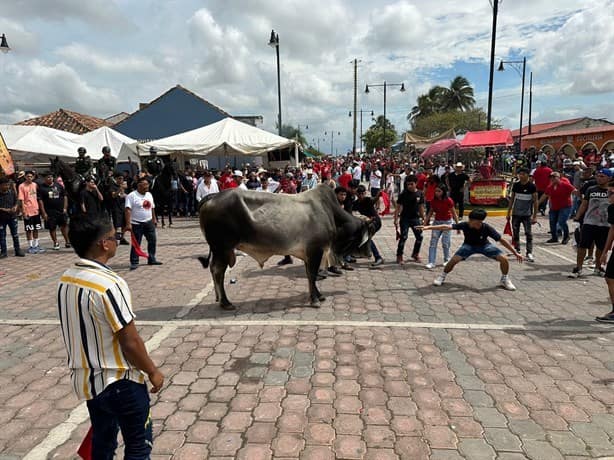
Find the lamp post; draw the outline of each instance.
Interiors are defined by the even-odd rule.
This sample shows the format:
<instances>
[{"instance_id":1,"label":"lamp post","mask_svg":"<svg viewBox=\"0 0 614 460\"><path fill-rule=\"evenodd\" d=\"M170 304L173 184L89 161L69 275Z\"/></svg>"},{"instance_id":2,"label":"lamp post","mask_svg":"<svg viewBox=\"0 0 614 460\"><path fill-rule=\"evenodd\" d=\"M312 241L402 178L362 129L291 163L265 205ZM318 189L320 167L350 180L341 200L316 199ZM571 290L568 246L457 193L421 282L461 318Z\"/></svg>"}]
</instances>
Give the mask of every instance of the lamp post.
<instances>
[{"instance_id":1,"label":"lamp post","mask_svg":"<svg viewBox=\"0 0 614 460\"><path fill-rule=\"evenodd\" d=\"M520 119L519 140L519 153L523 152L522 151L522 145L521 147L522 137L523 114L524 104L525 81L526 67L526 56L521 60L501 61L497 71L504 71L504 64L509 64L522 76L521 97ZM522 71L521 73L518 67L522 63Z\"/></svg>"},{"instance_id":2,"label":"lamp post","mask_svg":"<svg viewBox=\"0 0 614 460\"><path fill-rule=\"evenodd\" d=\"M362 140L363 132L363 126L362 122L363 118L363 113L370 113L371 118L372 117L374 116L374 112L371 110L365 110L361 109L361 110L354 111L350 111L349 113L349 117L352 117L353 114L360 114L360 149L361 155L363 152L363 138ZM355 150L354 153L355 155Z\"/></svg>"},{"instance_id":3,"label":"lamp post","mask_svg":"<svg viewBox=\"0 0 614 460\"><path fill-rule=\"evenodd\" d=\"M383 110L384 119L383 134L383 144L384 142L383 148L385 153L386 145L386 117L387 95L387 87L392 86L400 86L400 93L405 91L404 83L388 83L384 80L383 84L367 84L365 89L365 93L369 94L369 87L384 87Z\"/></svg>"},{"instance_id":4,"label":"lamp post","mask_svg":"<svg viewBox=\"0 0 614 460\"><path fill-rule=\"evenodd\" d=\"M531 70L530 75L529 98L529 104L528 125L528 134L530 135L532 132L532 97L533 99L532 90L532 79L533 81L532 72Z\"/></svg>"},{"instance_id":5,"label":"lamp post","mask_svg":"<svg viewBox=\"0 0 614 460\"><path fill-rule=\"evenodd\" d=\"M498 8L499 0L494 0L491 4L493 8L493 17L491 39L490 59L489 78L488 98L487 115L487 130L491 130L492 104L493 87L494 77L494 70L495 48L496 38L497 22Z\"/></svg>"},{"instance_id":6,"label":"lamp post","mask_svg":"<svg viewBox=\"0 0 614 460\"><path fill-rule=\"evenodd\" d=\"M279 136L282 136L282 125L281 102L280 74L279 42L279 35L272 29L270 39L268 45L276 49L277 75L278 97L278 132Z\"/></svg>"},{"instance_id":7,"label":"lamp post","mask_svg":"<svg viewBox=\"0 0 614 460\"><path fill-rule=\"evenodd\" d=\"M0 38L0 51L4 53L8 53L10 50L5 34L2 34Z\"/></svg>"},{"instance_id":8,"label":"lamp post","mask_svg":"<svg viewBox=\"0 0 614 460\"><path fill-rule=\"evenodd\" d=\"M330 131L331 139L331 156L334 156L334 152L333 148L334 142L334 135L335 131ZM328 134L329 133L325 131L324 135L327 136ZM336 131L338 136L340 135L340 131Z\"/></svg>"}]
</instances>

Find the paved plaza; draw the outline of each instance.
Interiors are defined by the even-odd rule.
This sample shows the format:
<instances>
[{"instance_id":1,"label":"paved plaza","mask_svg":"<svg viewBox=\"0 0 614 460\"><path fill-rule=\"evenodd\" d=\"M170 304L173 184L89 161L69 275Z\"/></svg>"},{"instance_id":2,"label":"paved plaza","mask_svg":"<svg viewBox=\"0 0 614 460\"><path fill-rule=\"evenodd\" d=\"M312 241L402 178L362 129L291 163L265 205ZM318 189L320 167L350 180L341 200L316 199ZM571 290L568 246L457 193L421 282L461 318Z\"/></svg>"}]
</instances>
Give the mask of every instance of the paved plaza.
<instances>
[{"instance_id":1,"label":"paved plaza","mask_svg":"<svg viewBox=\"0 0 614 460\"><path fill-rule=\"evenodd\" d=\"M511 278L519 290L510 293L499 287L498 265L479 256L459 265L439 289L431 283L442 267L430 272L417 263L394 264L396 244L390 217L375 238L387 263L372 270L366 260L360 260L355 271L320 282L320 289L327 298L320 309L309 308L303 263L278 268L272 258L262 270L250 257L241 257L227 276L227 291L238 310L224 313L215 305L210 273L195 258L208 252L196 220L179 220L174 228L159 229L158 257L165 265L129 271L128 249L121 245L112 265L130 284L139 330L166 378L165 388L152 399L155 437L154 459L433 459L568 460L614 457L614 328L594 322L593 317L609 310L605 281L600 277L566 278L576 257L571 246L545 246L547 219L536 230L535 264L512 264ZM0 459L72 459L88 427L87 411L72 392L57 315L55 289L61 272L76 259L71 249L20 258L9 257L0 262L0 335ZM488 221L502 230L504 218L493 218ZM421 255L426 258L430 236L427 232ZM461 243L461 235L453 235L453 249ZM405 252L411 253L411 237Z\"/></svg>"}]
</instances>

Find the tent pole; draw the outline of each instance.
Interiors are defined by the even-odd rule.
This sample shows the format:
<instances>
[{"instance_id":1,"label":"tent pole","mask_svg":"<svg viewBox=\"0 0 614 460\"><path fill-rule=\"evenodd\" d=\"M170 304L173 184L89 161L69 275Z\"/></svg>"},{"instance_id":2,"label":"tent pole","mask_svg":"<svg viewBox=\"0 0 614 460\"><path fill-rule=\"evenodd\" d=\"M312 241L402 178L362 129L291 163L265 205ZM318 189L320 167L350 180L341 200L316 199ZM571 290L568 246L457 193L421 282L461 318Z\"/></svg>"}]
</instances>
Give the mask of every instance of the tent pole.
<instances>
[{"instance_id":1,"label":"tent pole","mask_svg":"<svg viewBox=\"0 0 614 460\"><path fill-rule=\"evenodd\" d=\"M298 143L295 143L294 148L295 146L295 166L298 167L299 167L299 158Z\"/></svg>"}]
</instances>

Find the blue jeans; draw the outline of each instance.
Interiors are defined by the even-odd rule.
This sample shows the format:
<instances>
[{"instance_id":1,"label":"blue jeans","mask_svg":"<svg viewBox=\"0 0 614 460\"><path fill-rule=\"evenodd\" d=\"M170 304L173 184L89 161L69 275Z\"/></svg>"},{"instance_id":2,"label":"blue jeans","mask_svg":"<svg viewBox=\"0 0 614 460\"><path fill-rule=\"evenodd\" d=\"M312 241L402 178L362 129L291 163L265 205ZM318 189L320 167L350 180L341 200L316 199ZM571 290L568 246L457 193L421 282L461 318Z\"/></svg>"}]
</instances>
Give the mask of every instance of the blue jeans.
<instances>
[{"instance_id":1,"label":"blue jeans","mask_svg":"<svg viewBox=\"0 0 614 460\"><path fill-rule=\"evenodd\" d=\"M419 255L420 250L423 239L423 234L422 230L417 229L414 227L421 225L420 219L411 219L403 220L403 218L400 222L400 238L398 243L397 252L397 256L402 256L403 254L405 243L408 237L410 227L415 237L415 241L412 253L412 257Z\"/></svg>"},{"instance_id":2,"label":"blue jeans","mask_svg":"<svg viewBox=\"0 0 614 460\"><path fill-rule=\"evenodd\" d=\"M370 240L370 248L373 255L376 261L381 258L381 255L377 247L373 241L374 240Z\"/></svg>"},{"instance_id":3,"label":"blue jeans","mask_svg":"<svg viewBox=\"0 0 614 460\"><path fill-rule=\"evenodd\" d=\"M440 238L442 239L442 243L444 258L444 260L450 260L451 231L433 230L431 236L429 250L428 263L435 264L436 261L437 245ZM452 220L444 221L446 220L434 220L433 225L450 225L454 222Z\"/></svg>"},{"instance_id":4,"label":"blue jeans","mask_svg":"<svg viewBox=\"0 0 614 460\"><path fill-rule=\"evenodd\" d=\"M141 223L132 223L132 230L139 245L140 245L144 235L147 241L148 263L154 262L156 259L156 244L157 242L155 226L152 221ZM139 265L139 258L134 249L131 247L130 258L130 265Z\"/></svg>"},{"instance_id":5,"label":"blue jeans","mask_svg":"<svg viewBox=\"0 0 614 460\"><path fill-rule=\"evenodd\" d=\"M569 228L567 222L571 213L572 207L567 207L555 211L550 208L549 214L550 232L553 240L557 240L557 226L562 230L563 234L563 238L569 237Z\"/></svg>"},{"instance_id":6,"label":"blue jeans","mask_svg":"<svg viewBox=\"0 0 614 460\"><path fill-rule=\"evenodd\" d=\"M120 428L125 445L124 456L126 460L149 459L153 444L151 415L150 410L150 400L146 385L127 380L120 380L109 385L104 391L94 398L87 401L87 405L93 430L92 445L92 460L112 460L117 446L117 437Z\"/></svg>"},{"instance_id":7,"label":"blue jeans","mask_svg":"<svg viewBox=\"0 0 614 460\"><path fill-rule=\"evenodd\" d=\"M18 233L18 222L16 218L11 218L8 220L0 221L0 254L7 254L7 248L6 239L7 233L6 228L9 227L13 241L13 244L15 253L19 252L20 248Z\"/></svg>"}]
</instances>

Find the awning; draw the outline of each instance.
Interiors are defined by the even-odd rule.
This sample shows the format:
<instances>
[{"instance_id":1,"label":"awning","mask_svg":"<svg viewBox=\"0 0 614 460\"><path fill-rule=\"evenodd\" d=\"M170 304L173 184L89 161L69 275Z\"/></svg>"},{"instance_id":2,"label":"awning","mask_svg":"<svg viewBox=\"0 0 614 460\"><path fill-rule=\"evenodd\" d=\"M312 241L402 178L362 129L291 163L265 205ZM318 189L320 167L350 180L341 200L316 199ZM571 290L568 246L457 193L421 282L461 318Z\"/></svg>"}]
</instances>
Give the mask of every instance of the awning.
<instances>
[{"instance_id":1,"label":"awning","mask_svg":"<svg viewBox=\"0 0 614 460\"><path fill-rule=\"evenodd\" d=\"M493 130L487 131L467 132L460 144L460 148L494 147L499 146L509 146L514 144L511 132L511 130L508 129L504 130Z\"/></svg>"},{"instance_id":2,"label":"awning","mask_svg":"<svg viewBox=\"0 0 614 460\"><path fill-rule=\"evenodd\" d=\"M416 135L410 132L406 132L404 135L404 141L406 144L410 144L414 145L416 149L424 149L436 142L443 139L456 139L456 134L453 128L443 132L440 135L429 138Z\"/></svg>"},{"instance_id":3,"label":"awning","mask_svg":"<svg viewBox=\"0 0 614 460\"><path fill-rule=\"evenodd\" d=\"M447 151L453 149L458 148L460 144L456 139L444 139L434 143L425 149L423 153L421 154L421 158L427 158Z\"/></svg>"}]
</instances>

